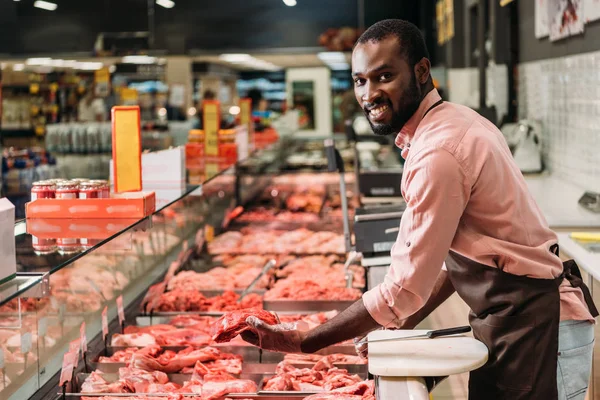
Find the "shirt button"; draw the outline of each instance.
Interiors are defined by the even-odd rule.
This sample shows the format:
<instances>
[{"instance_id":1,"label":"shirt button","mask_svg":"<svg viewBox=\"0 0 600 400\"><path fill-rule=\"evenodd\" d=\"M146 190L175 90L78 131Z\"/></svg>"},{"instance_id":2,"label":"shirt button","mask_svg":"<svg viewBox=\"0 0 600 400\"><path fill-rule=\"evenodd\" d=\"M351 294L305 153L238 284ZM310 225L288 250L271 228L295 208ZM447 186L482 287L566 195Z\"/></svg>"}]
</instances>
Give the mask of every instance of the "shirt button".
<instances>
[{"instance_id":1,"label":"shirt button","mask_svg":"<svg viewBox=\"0 0 600 400\"><path fill-rule=\"evenodd\" d=\"M407 247L410 247L411 246L411 242L409 241L407 241L406 244Z\"/></svg>"},{"instance_id":2,"label":"shirt button","mask_svg":"<svg viewBox=\"0 0 600 400\"><path fill-rule=\"evenodd\" d=\"M406 147L409 148L411 148L409 147L411 146L409 142Z\"/></svg>"}]
</instances>

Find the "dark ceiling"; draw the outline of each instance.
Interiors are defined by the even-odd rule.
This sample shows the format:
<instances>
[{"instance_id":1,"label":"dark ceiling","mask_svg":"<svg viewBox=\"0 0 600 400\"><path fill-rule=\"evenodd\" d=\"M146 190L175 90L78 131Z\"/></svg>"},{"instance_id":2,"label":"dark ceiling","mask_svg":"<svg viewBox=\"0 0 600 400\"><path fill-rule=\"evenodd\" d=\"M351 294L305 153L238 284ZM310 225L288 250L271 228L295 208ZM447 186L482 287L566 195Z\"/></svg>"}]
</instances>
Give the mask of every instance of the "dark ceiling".
<instances>
[{"instance_id":1,"label":"dark ceiling","mask_svg":"<svg viewBox=\"0 0 600 400\"><path fill-rule=\"evenodd\" d=\"M296 7L286 7L281 0L174 0L177 5L171 9L155 6L155 49L164 50L171 54L187 53L193 50L222 51L296 47L316 47L319 34L331 27L358 26L358 0L298 0ZM92 52L95 41L99 32L148 31L147 5L149 0L50 0L58 3L58 9L53 12L33 8L33 0L10 1L5 0L0 3L0 53L18 55L50 53ZM419 24L419 2L412 0L365 0L365 22L367 26L378 20L388 18L404 18Z\"/></svg>"}]
</instances>

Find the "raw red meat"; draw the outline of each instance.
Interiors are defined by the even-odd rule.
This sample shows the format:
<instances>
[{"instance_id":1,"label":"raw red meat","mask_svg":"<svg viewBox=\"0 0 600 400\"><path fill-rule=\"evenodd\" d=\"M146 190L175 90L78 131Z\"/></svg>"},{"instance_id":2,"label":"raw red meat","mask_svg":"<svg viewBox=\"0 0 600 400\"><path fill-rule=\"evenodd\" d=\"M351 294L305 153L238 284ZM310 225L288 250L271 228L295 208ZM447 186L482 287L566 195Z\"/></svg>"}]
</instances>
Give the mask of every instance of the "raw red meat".
<instances>
[{"instance_id":1,"label":"raw red meat","mask_svg":"<svg viewBox=\"0 0 600 400\"><path fill-rule=\"evenodd\" d=\"M137 334L136 332L131 334L114 334L112 338L111 345L117 347L144 347L153 345L157 344L155 337L147 333Z\"/></svg>"},{"instance_id":2,"label":"raw red meat","mask_svg":"<svg viewBox=\"0 0 600 400\"><path fill-rule=\"evenodd\" d=\"M363 396L357 395L352 395L337 393L319 393L304 398L304 400L364 400Z\"/></svg>"},{"instance_id":3,"label":"raw red meat","mask_svg":"<svg viewBox=\"0 0 600 400\"><path fill-rule=\"evenodd\" d=\"M250 316L256 317L268 324L273 325L278 323L277 317L271 313L267 311L259 309L247 309L225 314L215 323L215 328L216 330L213 336L213 340L218 343L230 342L229 341L243 332L249 329L248 325L246 323L246 319Z\"/></svg>"},{"instance_id":4,"label":"raw red meat","mask_svg":"<svg viewBox=\"0 0 600 400\"><path fill-rule=\"evenodd\" d=\"M178 311L199 311L203 312L210 311L218 312L223 311L232 311L247 308L262 308L262 297L255 293L251 293L244 297L242 301L238 304L239 295L231 291L226 291L221 295L209 298L206 297L196 290L183 291L177 289L169 292L163 293L155 304L155 311L169 312Z\"/></svg>"},{"instance_id":5,"label":"raw red meat","mask_svg":"<svg viewBox=\"0 0 600 400\"><path fill-rule=\"evenodd\" d=\"M338 287L331 286L331 282L324 280L319 282L305 278L299 279L288 278L278 281L273 288L265 293L264 300L271 300L339 300L348 301L360 299L361 295L360 290L352 288Z\"/></svg>"},{"instance_id":6,"label":"raw red meat","mask_svg":"<svg viewBox=\"0 0 600 400\"><path fill-rule=\"evenodd\" d=\"M333 354L324 356L316 354L285 354L284 361L296 364L301 364L303 363L316 364L314 368L319 370L331 368L335 364L367 364L368 361L363 359L359 356L342 354ZM323 368L318 364L323 364L327 366L327 368Z\"/></svg>"},{"instance_id":7,"label":"raw red meat","mask_svg":"<svg viewBox=\"0 0 600 400\"><path fill-rule=\"evenodd\" d=\"M368 392L371 384L368 382L363 382L358 375L350 375L347 370L335 368L327 368L325 364L317 365L312 368L297 368L288 362L284 361L279 363L276 369L276 376L264 381L264 390L269 391L315 391L319 390L328 391L338 391L337 388L346 388L346 393L353 394L363 394Z\"/></svg>"},{"instance_id":8,"label":"raw red meat","mask_svg":"<svg viewBox=\"0 0 600 400\"><path fill-rule=\"evenodd\" d=\"M233 380L231 381L218 382L212 381L205 382L202 387L202 398L205 400L215 400L220 398L225 395L235 393L257 393L258 388L255 382L248 380Z\"/></svg>"}]
</instances>

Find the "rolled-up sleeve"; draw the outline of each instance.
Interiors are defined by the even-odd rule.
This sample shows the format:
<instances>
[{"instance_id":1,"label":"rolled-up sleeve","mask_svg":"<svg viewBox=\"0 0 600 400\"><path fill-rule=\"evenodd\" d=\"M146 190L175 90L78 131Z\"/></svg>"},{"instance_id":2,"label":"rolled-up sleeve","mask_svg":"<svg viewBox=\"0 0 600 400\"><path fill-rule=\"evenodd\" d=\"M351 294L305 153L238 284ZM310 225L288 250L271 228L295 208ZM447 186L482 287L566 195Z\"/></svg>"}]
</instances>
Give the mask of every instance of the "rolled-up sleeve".
<instances>
[{"instance_id":1,"label":"rolled-up sleeve","mask_svg":"<svg viewBox=\"0 0 600 400\"><path fill-rule=\"evenodd\" d=\"M405 168L404 197L407 203L407 207L402 217L397 239L391 250L391 265L383 283L364 294L363 301L366 308L375 321L384 327L399 327L399 322L418 311L426 302L431 294L434 284L450 248L469 197L470 190L465 173L453 155L445 150L437 148L423 150L412 157L409 168Z\"/></svg>"}]
</instances>

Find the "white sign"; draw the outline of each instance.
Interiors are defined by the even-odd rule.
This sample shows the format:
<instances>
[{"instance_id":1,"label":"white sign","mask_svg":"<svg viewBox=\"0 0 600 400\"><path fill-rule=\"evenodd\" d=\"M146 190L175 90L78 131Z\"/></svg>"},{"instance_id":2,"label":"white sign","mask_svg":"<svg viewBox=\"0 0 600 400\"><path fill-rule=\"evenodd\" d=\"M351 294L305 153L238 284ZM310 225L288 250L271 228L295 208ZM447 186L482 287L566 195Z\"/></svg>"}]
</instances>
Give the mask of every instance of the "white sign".
<instances>
[{"instance_id":1,"label":"white sign","mask_svg":"<svg viewBox=\"0 0 600 400\"><path fill-rule=\"evenodd\" d=\"M109 329L107 315L107 306L105 306L102 312L102 334L103 340L105 340L109 333Z\"/></svg>"},{"instance_id":2,"label":"white sign","mask_svg":"<svg viewBox=\"0 0 600 400\"><path fill-rule=\"evenodd\" d=\"M43 317L39 319L38 326L38 336L43 340L47 333L48 319L47 317Z\"/></svg>"},{"instance_id":3,"label":"white sign","mask_svg":"<svg viewBox=\"0 0 600 400\"><path fill-rule=\"evenodd\" d=\"M0 261L0 282L6 278L12 279L16 273L16 257L14 232L15 226L15 209L13 204L6 198L0 198Z\"/></svg>"},{"instance_id":4,"label":"white sign","mask_svg":"<svg viewBox=\"0 0 600 400\"><path fill-rule=\"evenodd\" d=\"M125 321L125 317L123 305L123 299L121 294L120 296L118 296L116 300L118 317L119 319L119 323L122 327Z\"/></svg>"},{"instance_id":5,"label":"white sign","mask_svg":"<svg viewBox=\"0 0 600 400\"><path fill-rule=\"evenodd\" d=\"M584 0L584 4L583 6L585 15L585 23L600 19L600 0Z\"/></svg>"},{"instance_id":6,"label":"white sign","mask_svg":"<svg viewBox=\"0 0 600 400\"><path fill-rule=\"evenodd\" d=\"M0 350L0 369L4 369L5 367L5 360L4 351L1 347Z\"/></svg>"},{"instance_id":7,"label":"white sign","mask_svg":"<svg viewBox=\"0 0 600 400\"><path fill-rule=\"evenodd\" d=\"M549 36L548 11L547 0L534 0L535 2L534 15L535 13L535 37L539 39Z\"/></svg>"},{"instance_id":8,"label":"white sign","mask_svg":"<svg viewBox=\"0 0 600 400\"><path fill-rule=\"evenodd\" d=\"M177 148L142 154L142 185L144 191L155 191L159 189L179 188L186 183L185 155L185 147L177 147ZM111 159L110 166L110 176L113 176L113 162Z\"/></svg>"}]
</instances>

